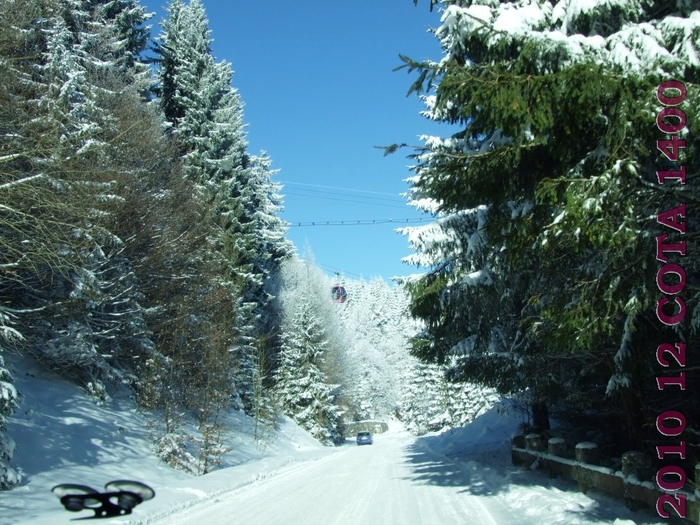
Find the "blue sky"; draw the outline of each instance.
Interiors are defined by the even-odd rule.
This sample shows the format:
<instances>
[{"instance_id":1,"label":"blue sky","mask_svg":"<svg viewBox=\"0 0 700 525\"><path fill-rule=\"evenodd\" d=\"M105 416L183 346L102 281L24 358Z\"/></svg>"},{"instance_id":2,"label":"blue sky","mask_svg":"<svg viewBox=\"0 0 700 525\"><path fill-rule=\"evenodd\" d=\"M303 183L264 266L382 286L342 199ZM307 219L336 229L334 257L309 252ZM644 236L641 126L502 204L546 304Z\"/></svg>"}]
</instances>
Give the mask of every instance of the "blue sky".
<instances>
[{"instance_id":1,"label":"blue sky","mask_svg":"<svg viewBox=\"0 0 700 525\"><path fill-rule=\"evenodd\" d=\"M216 59L231 62L234 72L233 85L243 98L250 153L266 150L273 161L273 168L281 170L275 178L284 184L285 208L282 217L290 223L415 219L422 216L406 206L399 194L409 187L403 180L410 176L407 148L387 157L375 147L395 143L418 144L421 134L446 134L444 129L418 115L424 107L415 95L405 97L414 76L392 70L400 64L399 52L415 59L440 59L440 45L427 29L439 25L439 13L430 11L428 0L414 6L412 0L332 0L322 3L270 0L263 2L220 0L203 0L208 16ZM403 275L418 271L399 260L410 253L406 239L395 232L395 222L376 225L292 226L287 234L302 254L308 245L320 267L330 274L342 270L349 278ZM157 14L154 23L161 21L167 1L147 0L141 3Z\"/></svg>"}]
</instances>

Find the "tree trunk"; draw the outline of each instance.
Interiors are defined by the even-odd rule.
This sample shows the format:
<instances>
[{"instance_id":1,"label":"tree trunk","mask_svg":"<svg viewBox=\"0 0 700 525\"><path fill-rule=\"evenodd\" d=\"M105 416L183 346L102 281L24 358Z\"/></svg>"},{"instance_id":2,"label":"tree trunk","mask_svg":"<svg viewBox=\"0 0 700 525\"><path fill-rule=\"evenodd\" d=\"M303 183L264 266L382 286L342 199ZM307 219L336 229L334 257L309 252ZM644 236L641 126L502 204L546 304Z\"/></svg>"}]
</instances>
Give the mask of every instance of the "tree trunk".
<instances>
[{"instance_id":1,"label":"tree trunk","mask_svg":"<svg viewBox=\"0 0 700 525\"><path fill-rule=\"evenodd\" d=\"M540 431L549 430L550 426L547 404L543 402L537 402L532 404L532 409L533 427Z\"/></svg>"},{"instance_id":2,"label":"tree trunk","mask_svg":"<svg viewBox=\"0 0 700 525\"><path fill-rule=\"evenodd\" d=\"M627 448L631 450L641 448L644 442L645 411L640 397L636 390L631 387L621 389L621 395L625 420L624 424L626 432L627 444Z\"/></svg>"}]
</instances>

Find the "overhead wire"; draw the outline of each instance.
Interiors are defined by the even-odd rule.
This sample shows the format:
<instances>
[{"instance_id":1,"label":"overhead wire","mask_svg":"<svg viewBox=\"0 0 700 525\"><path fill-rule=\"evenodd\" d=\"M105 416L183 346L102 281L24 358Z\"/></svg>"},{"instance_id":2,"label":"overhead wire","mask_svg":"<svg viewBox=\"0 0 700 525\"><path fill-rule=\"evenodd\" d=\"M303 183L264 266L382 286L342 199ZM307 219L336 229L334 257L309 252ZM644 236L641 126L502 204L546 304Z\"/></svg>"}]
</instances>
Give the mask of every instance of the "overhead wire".
<instances>
[{"instance_id":1,"label":"overhead wire","mask_svg":"<svg viewBox=\"0 0 700 525\"><path fill-rule=\"evenodd\" d=\"M315 263L319 266L324 267L331 270L335 273L341 275L351 275L362 278L363 277L362 275L347 271L328 265L321 263Z\"/></svg>"},{"instance_id":2,"label":"overhead wire","mask_svg":"<svg viewBox=\"0 0 700 525\"><path fill-rule=\"evenodd\" d=\"M284 193L312 197L329 198L326 196L334 196L347 197L355 199L359 199L372 203L376 202L381 203L397 203L402 202L405 206L405 201L401 199L399 195L397 195L391 198L384 196L370 196L355 194L344 192L337 192L333 191L304 188L292 188Z\"/></svg>"},{"instance_id":3,"label":"overhead wire","mask_svg":"<svg viewBox=\"0 0 700 525\"><path fill-rule=\"evenodd\" d=\"M433 219L421 218L409 218L405 219L385 219L349 220L312 221L292 222L288 222L288 227L330 226L360 226L384 224L392 223L395 224L407 224L424 222Z\"/></svg>"},{"instance_id":4,"label":"overhead wire","mask_svg":"<svg viewBox=\"0 0 700 525\"><path fill-rule=\"evenodd\" d=\"M392 193L314 184L285 181L279 183L305 187L299 188L284 189L283 194L302 197L317 198L339 202L368 205L377 207L406 209L407 206L401 195ZM330 226L351 226L384 224L391 223L404 224L422 222L426 220L425 218L410 218L408 219L373 219L351 220L303 221L291 221L287 223L291 227ZM392 198L359 195L357 193L386 196L390 196ZM341 190L339 191L327 191L329 190ZM346 192L354 192L354 194Z\"/></svg>"},{"instance_id":5,"label":"overhead wire","mask_svg":"<svg viewBox=\"0 0 700 525\"><path fill-rule=\"evenodd\" d=\"M345 199L333 197L324 196L320 195L314 195L292 192L286 192L285 195L290 195L315 198L320 198L326 200L330 200L340 202L346 202L356 204L370 205L374 206L390 208L398 208L405 209L407 205L403 205L395 204L396 205L389 204L379 203L353 199Z\"/></svg>"},{"instance_id":6,"label":"overhead wire","mask_svg":"<svg viewBox=\"0 0 700 525\"><path fill-rule=\"evenodd\" d=\"M363 193L378 194L383 195L398 196L400 195L388 192L381 192L370 190L365 190L349 188L321 185L288 181L277 181L283 184L289 184L302 186L313 187L346 191L351 191Z\"/></svg>"}]
</instances>

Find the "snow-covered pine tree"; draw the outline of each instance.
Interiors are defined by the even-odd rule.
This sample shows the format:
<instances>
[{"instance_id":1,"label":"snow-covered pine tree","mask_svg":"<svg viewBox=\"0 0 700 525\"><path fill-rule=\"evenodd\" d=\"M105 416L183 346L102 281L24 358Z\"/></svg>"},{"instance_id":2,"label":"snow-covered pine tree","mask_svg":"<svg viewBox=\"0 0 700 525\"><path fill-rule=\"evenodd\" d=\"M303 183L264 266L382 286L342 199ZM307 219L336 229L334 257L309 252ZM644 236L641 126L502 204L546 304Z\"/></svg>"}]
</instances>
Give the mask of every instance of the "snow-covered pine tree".
<instances>
[{"instance_id":1,"label":"snow-covered pine tree","mask_svg":"<svg viewBox=\"0 0 700 525\"><path fill-rule=\"evenodd\" d=\"M402 375L401 380L403 388L399 411L403 424L408 431L417 435L422 435L431 430L439 430L449 424L449 418L446 395L447 384L444 375L444 370L438 365L422 363L417 361L411 361L412 366Z\"/></svg>"},{"instance_id":2,"label":"snow-covered pine tree","mask_svg":"<svg viewBox=\"0 0 700 525\"><path fill-rule=\"evenodd\" d=\"M280 355L280 362L275 374L275 390L284 412L324 444L339 443L342 439L340 412L335 403L334 386L326 383L326 378L319 368L328 345L323 327L314 313L312 304L308 296L297 297L298 302L295 315L284 323L283 345Z\"/></svg>"},{"instance_id":3,"label":"snow-covered pine tree","mask_svg":"<svg viewBox=\"0 0 700 525\"><path fill-rule=\"evenodd\" d=\"M124 202L115 191L114 175L117 169L109 131L114 121L105 103L116 94L110 90L126 84L113 82L109 73L119 69L109 58L109 50L117 50L121 44L107 39L107 26L92 25L92 29L100 33L104 48L88 43L89 33L81 33L83 40L77 39L65 17L65 4L54 2L33 2L21 8L9 5L8 14L15 25L5 35L16 31L24 46L7 46L2 53L19 53L20 57L4 79L10 112L4 150L11 154L5 158L2 198L10 204L3 211L16 233L2 237L8 241L6 254L14 276L2 283L2 295L15 309L20 323L32 325L31 333L25 333L26 347L86 385L94 379L109 377L123 364L124 349L134 341L140 352L148 342L129 263L121 255L123 244L110 228L111 213ZM128 80L121 69L114 77ZM94 63L99 63L100 74L95 74ZM21 22L12 16L25 17Z\"/></svg>"},{"instance_id":4,"label":"snow-covered pine tree","mask_svg":"<svg viewBox=\"0 0 700 525\"><path fill-rule=\"evenodd\" d=\"M312 364L317 369L330 397L327 401L328 419L332 440L339 439L332 427L340 431L342 410L337 406L340 401L340 385L345 379L341 361L342 352L351 339L347 334L338 313L337 304L333 303L329 291L330 285L327 277L314 263L313 254L307 248L303 260L295 256L283 262L281 270L281 285L279 295L282 322L281 327L282 344L279 354L275 356L272 374L275 393L279 392L278 380L280 376L282 363L286 360L283 356L290 344L298 346L298 342L304 340L303 323L314 324L316 334L314 338L322 347L322 351Z\"/></svg>"},{"instance_id":5,"label":"snow-covered pine tree","mask_svg":"<svg viewBox=\"0 0 700 525\"><path fill-rule=\"evenodd\" d=\"M454 428L469 424L477 417L494 406L500 397L495 391L472 383L448 380L444 366L422 362L412 357L407 360L407 367L400 377L403 387L399 405L399 414L406 429L415 434L420 435L430 431L438 431L444 428Z\"/></svg>"},{"instance_id":6,"label":"snow-covered pine tree","mask_svg":"<svg viewBox=\"0 0 700 525\"><path fill-rule=\"evenodd\" d=\"M407 231L427 273L408 282L413 298L413 313L426 320L426 330L416 341L416 355L453 363L456 377L478 381L508 393L529 387L537 400L563 401L579 410L606 403L624 425L629 440L636 445L644 441L644 408L654 385L648 358L647 341L661 337L650 307L654 301L654 216L684 200L697 210L698 184L659 189L654 171L678 168L678 163L667 162L654 146L659 137L653 121L660 108L655 90L663 80L676 79L684 81L689 90L684 108L689 122L698 121L698 2L598 2L525 0L504 2L467 1L435 3L443 10L441 26L435 32L445 52L440 62L416 62L404 56L405 66L419 75L411 90L424 95L427 118L461 127L451 138L428 137L415 156L412 199L439 217L434 226ZM690 166L698 162L698 137L689 135L683 155ZM685 338L699 328L696 320L681 329ZM688 311L697 312L698 302L694 297Z\"/></svg>"},{"instance_id":7,"label":"snow-covered pine tree","mask_svg":"<svg viewBox=\"0 0 700 525\"><path fill-rule=\"evenodd\" d=\"M255 352L254 313L255 305L248 297L248 290L259 285L261 278L252 271L250 251L254 248L252 225L241 222L244 208L241 192L247 180L249 159L245 151L246 146L240 97L231 86L232 73L229 63L215 63L212 53L210 33L204 7L198 0L185 4L179 0L174 0L168 7L168 16L156 46L158 57L159 102L179 146L184 173L197 187L196 200L205 213L202 221L206 226L206 243L189 256L199 272L206 271L211 277L211 284L195 293L223 298L221 291L226 290L230 300L219 303L217 307L229 311L234 321L220 326L208 325L215 339L229 339L238 362L236 369L231 371L236 389L246 407L250 408L250 396L253 389L253 356ZM198 319L201 328L203 319L193 312ZM222 336L214 335L219 330Z\"/></svg>"},{"instance_id":8,"label":"snow-covered pine tree","mask_svg":"<svg viewBox=\"0 0 700 525\"><path fill-rule=\"evenodd\" d=\"M280 299L282 280L281 272L283 261L291 259L293 252L293 244L285 238L287 224L278 215L282 208L281 186L271 179L278 172L271 169L271 160L263 150L259 155L251 157L247 180L241 189L245 219L251 226L254 244L249 252L255 257L252 261L252 272L260 276L260 280L253 282L257 285L248 290L249 301L255 304L254 314L255 320L256 352L250 354L248 358L253 374L253 392L252 396L256 421L261 418L269 423L274 423L273 417L277 410L268 390L272 385L272 371L275 367L282 344L282 309Z\"/></svg>"},{"instance_id":9,"label":"snow-covered pine tree","mask_svg":"<svg viewBox=\"0 0 700 525\"><path fill-rule=\"evenodd\" d=\"M243 269L237 281L242 288L243 301L246 307L246 317L249 329L240 335L249 343L240 345L237 351L239 358L240 368L237 374L237 381L246 409L250 410L254 405L259 408L254 391L263 396L260 400L264 405L268 396L265 390L270 384L268 372L262 373L267 379L262 386L259 381L260 373L273 369L281 344L281 307L278 299L281 285L281 264L293 254L292 244L284 238L287 229L286 223L277 216L281 208L280 186L270 179L276 172L270 169L271 159L262 151L259 156L249 158L245 169L238 171L235 181L236 222L231 226L228 235L235 237L239 243L236 253L238 266ZM260 345L266 347L262 355L266 358L261 361Z\"/></svg>"},{"instance_id":10,"label":"snow-covered pine tree","mask_svg":"<svg viewBox=\"0 0 700 525\"><path fill-rule=\"evenodd\" d=\"M143 6L139 5L138 0L59 0L57 4L60 10L60 16L65 22L71 34L71 44L86 51L85 57L89 59L91 67L104 72L106 66L114 72L130 76L143 74L148 70L140 56L147 47L150 30L146 23L150 17Z\"/></svg>"},{"instance_id":11,"label":"snow-covered pine tree","mask_svg":"<svg viewBox=\"0 0 700 525\"><path fill-rule=\"evenodd\" d=\"M188 5L179 0L173 0L167 8L168 18L162 23L162 31L156 43L155 49L158 55L158 87L159 103L179 142L187 176L215 193L235 197L237 180L249 165L243 121L242 106L239 94L231 87L232 73L230 65L225 62L215 63L211 47L212 40L204 7L200 0L192 0Z\"/></svg>"},{"instance_id":12,"label":"snow-covered pine tree","mask_svg":"<svg viewBox=\"0 0 700 525\"><path fill-rule=\"evenodd\" d=\"M5 433L7 418L13 414L18 407L19 401L19 395L13 383L13 378L9 372L5 367L5 363L2 354L2 346L0 346L0 490L7 490L11 489L21 481L21 475L13 468L9 464L14 452L14 442L10 436ZM4 328L6 320L4 314L0 310L0 328ZM0 344L6 337L4 333L0 333Z\"/></svg>"},{"instance_id":13,"label":"snow-covered pine tree","mask_svg":"<svg viewBox=\"0 0 700 525\"><path fill-rule=\"evenodd\" d=\"M242 190L242 195L247 221L253 223L254 241L254 252L253 268L255 273L261 275L262 281L260 289L255 291L254 295L261 324L275 326L274 319L266 319L267 316L273 317L274 309L268 307L269 301L278 295L280 283L279 275L282 263L293 255L293 244L285 238L288 227L287 223L278 216L282 209L281 185L271 179L279 171L271 169L272 160L263 150L259 155L251 157L247 181ZM269 329L262 332L269 332Z\"/></svg>"},{"instance_id":14,"label":"snow-covered pine tree","mask_svg":"<svg viewBox=\"0 0 700 525\"><path fill-rule=\"evenodd\" d=\"M270 159L264 154L255 158L248 155L240 95L231 85L233 75L230 64L223 62L216 63L212 54L210 33L204 8L200 0L193 0L188 4L175 0L168 7L169 18L163 23L163 31L155 47L160 57L158 73L160 104L179 146L184 171L189 180L197 185L197 200L206 211L205 222L210 225L207 242L193 258L207 262L218 285L229 289L233 301L229 307L236 319L225 329L232 331L235 366L231 372L236 394L247 411L253 408L259 364L259 343L263 338L271 348L266 354L273 358L278 344L274 340L279 330L279 319L270 303L277 291L279 262L290 253L290 245L284 238L284 223L275 216L280 208L279 186L271 182Z\"/></svg>"}]
</instances>

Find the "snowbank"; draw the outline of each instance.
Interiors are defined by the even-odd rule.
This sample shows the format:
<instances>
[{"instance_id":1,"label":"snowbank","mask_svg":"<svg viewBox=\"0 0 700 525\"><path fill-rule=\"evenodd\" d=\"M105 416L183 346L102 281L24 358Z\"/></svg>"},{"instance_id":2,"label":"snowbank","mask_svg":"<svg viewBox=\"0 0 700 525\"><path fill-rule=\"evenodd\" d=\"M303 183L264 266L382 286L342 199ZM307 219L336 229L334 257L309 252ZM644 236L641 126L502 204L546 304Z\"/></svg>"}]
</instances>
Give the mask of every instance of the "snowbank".
<instances>
[{"instance_id":1,"label":"snowbank","mask_svg":"<svg viewBox=\"0 0 700 525\"><path fill-rule=\"evenodd\" d=\"M224 458L225 465L231 467L198 478L170 468L155 456L148 435L146 414L137 411L131 399L115 399L101 406L86 398L81 390L74 385L42 369L30 360L16 356L8 356L7 363L15 379L15 385L22 395L20 411L9 419L8 434L17 442L13 465L20 468L23 475L22 484L14 490L0 493L0 525L35 525L68 523L70 519L89 514L85 513L70 514L63 510L57 498L50 493L53 486L63 483L85 484L99 490L108 482L117 479L133 479L146 483L156 491L156 498L136 508L131 520L140 520L147 516L163 515L253 482L277 471L292 468L300 462L312 460L330 454L335 450L321 445L293 422L285 418L280 419L277 434L264 444L254 441L252 420L241 414L231 414L235 429L228 443L231 450Z\"/></svg>"}]
</instances>

